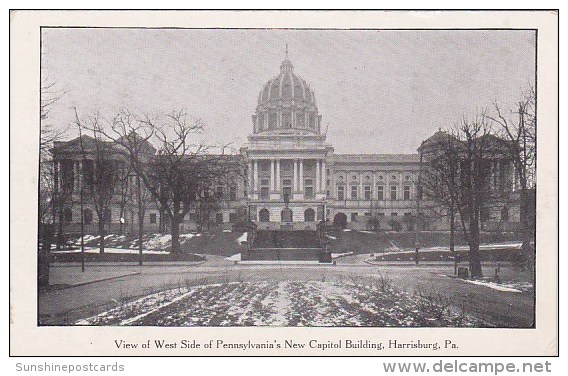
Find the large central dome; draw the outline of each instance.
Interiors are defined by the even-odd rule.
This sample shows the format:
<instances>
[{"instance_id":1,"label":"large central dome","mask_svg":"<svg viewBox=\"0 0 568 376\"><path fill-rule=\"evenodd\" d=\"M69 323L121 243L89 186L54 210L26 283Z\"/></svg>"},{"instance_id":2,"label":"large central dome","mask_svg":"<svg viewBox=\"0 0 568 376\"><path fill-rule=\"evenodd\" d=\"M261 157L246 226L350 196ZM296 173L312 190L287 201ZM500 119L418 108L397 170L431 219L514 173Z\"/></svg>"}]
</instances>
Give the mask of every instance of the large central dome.
<instances>
[{"instance_id":1,"label":"large central dome","mask_svg":"<svg viewBox=\"0 0 568 376\"><path fill-rule=\"evenodd\" d=\"M314 92L302 78L294 74L294 68L286 52L286 57L280 67L280 74L270 80L265 84L258 97L258 103L253 120L255 134L264 132L279 133L288 133L299 130L303 133L320 133L321 116L318 115Z\"/></svg>"}]
</instances>

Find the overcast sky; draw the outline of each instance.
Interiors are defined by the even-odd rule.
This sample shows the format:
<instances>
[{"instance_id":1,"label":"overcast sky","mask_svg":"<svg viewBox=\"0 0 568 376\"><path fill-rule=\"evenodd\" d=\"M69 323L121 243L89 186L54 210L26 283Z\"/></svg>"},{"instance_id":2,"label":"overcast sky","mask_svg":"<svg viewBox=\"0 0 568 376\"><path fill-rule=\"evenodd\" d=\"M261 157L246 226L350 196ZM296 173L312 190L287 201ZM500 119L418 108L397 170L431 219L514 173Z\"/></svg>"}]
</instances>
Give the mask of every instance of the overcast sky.
<instances>
[{"instance_id":1,"label":"overcast sky","mask_svg":"<svg viewBox=\"0 0 568 376\"><path fill-rule=\"evenodd\" d=\"M441 127L445 127L498 101L503 107L512 108L524 89L534 82L535 60L535 36L533 31L438 31L238 30L44 29L42 44L42 75L67 93L51 108L50 123L68 125L73 121L72 105L86 114L98 111L109 119L121 108L128 108L131 112L153 114L186 108L191 115L202 118L207 128L198 141L210 143L232 143L239 148L252 131L252 116L257 104L258 94L267 80L278 74L287 42L295 73L307 81L314 91L324 127L328 127L328 140L335 148L335 153L413 153L424 139Z\"/></svg>"}]
</instances>

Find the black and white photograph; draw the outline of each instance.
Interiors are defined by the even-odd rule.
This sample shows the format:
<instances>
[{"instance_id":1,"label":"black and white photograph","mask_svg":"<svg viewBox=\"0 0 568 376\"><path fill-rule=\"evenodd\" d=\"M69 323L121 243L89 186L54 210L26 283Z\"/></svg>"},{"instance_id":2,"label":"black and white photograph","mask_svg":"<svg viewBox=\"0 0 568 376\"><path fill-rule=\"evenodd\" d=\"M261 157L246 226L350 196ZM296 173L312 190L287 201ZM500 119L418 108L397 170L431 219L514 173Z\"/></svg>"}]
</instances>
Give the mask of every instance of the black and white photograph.
<instances>
[{"instance_id":1,"label":"black and white photograph","mask_svg":"<svg viewBox=\"0 0 568 376\"><path fill-rule=\"evenodd\" d=\"M517 329L530 332L537 329L538 293L554 297L556 292L539 288L539 251L554 259L558 250L539 247L538 220L556 226L553 210L546 219L537 204L537 168L545 165L537 156L537 99L542 99L537 75L539 35L536 28L440 27L436 28L304 27L81 26L48 24L39 29L39 94L37 172L37 234L31 227L27 237L35 237L37 268L35 327L68 328L78 331L101 327L126 327L339 328L460 329L460 337L479 330ZM339 347L437 350L445 345L421 336L409 341L347 339ZM128 346L117 334L111 347Z\"/></svg>"}]
</instances>

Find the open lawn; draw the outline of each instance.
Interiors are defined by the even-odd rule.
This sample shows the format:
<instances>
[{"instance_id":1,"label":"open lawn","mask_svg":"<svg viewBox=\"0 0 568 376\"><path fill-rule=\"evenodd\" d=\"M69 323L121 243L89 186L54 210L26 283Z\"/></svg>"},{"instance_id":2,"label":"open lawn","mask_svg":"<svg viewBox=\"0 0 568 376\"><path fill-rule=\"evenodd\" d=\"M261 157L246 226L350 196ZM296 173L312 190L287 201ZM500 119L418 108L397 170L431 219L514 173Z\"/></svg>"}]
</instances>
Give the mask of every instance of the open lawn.
<instances>
[{"instance_id":1,"label":"open lawn","mask_svg":"<svg viewBox=\"0 0 568 376\"><path fill-rule=\"evenodd\" d=\"M164 263L137 265L108 265L88 266L87 271L96 268L101 280L75 286L69 281L77 275L80 266L61 264L51 268L52 278L68 288L41 290L39 298L39 325L73 325L77 324L130 325L241 325L380 326L443 326L532 327L534 314L534 290L528 282L529 276L509 265L502 265L503 284L514 281L524 288L497 288L487 283L477 284L450 277L454 271L452 263L415 265L371 265L365 262L369 255L352 255L337 259L337 265L237 265L223 257L208 255L206 262L183 265ZM484 273L492 276L494 264L484 264ZM401 320L405 317L410 318L408 324Z\"/></svg>"}]
</instances>

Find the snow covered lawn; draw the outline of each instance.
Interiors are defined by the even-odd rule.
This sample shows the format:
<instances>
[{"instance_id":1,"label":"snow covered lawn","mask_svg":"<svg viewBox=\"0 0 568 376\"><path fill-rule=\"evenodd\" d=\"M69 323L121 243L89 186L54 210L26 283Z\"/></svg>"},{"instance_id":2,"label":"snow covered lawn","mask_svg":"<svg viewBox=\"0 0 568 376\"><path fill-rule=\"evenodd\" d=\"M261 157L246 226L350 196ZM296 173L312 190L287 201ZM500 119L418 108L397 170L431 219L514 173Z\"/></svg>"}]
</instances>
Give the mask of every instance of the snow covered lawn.
<instances>
[{"instance_id":1,"label":"snow covered lawn","mask_svg":"<svg viewBox=\"0 0 568 376\"><path fill-rule=\"evenodd\" d=\"M460 314L454 310L425 303L420 297L403 292L357 284L351 284L317 281L302 282L298 281L291 282L264 281L260 282L239 282L183 287L154 294L123 304L92 317L76 322L77 325L199 326L371 326L386 327L409 326L420 327L443 326L453 327L474 326L487 326L487 324L473 317Z\"/></svg>"}]
</instances>

